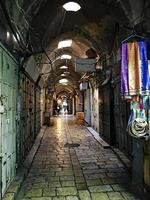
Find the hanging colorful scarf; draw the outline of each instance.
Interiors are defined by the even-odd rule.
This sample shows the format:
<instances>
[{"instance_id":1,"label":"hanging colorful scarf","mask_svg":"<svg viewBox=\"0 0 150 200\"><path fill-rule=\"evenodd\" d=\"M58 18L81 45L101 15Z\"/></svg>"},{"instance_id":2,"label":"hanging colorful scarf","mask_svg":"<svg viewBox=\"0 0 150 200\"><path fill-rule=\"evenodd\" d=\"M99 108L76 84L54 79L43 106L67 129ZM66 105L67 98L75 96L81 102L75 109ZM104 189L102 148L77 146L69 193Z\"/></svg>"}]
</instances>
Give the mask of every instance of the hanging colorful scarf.
<instances>
[{"instance_id":1,"label":"hanging colorful scarf","mask_svg":"<svg viewBox=\"0 0 150 200\"><path fill-rule=\"evenodd\" d=\"M150 93L150 79L148 67L147 47L147 43L145 41L141 41L139 42L123 43L122 46L122 54L121 73L121 87L122 95L125 97L142 94L140 95L149 95Z\"/></svg>"}]
</instances>

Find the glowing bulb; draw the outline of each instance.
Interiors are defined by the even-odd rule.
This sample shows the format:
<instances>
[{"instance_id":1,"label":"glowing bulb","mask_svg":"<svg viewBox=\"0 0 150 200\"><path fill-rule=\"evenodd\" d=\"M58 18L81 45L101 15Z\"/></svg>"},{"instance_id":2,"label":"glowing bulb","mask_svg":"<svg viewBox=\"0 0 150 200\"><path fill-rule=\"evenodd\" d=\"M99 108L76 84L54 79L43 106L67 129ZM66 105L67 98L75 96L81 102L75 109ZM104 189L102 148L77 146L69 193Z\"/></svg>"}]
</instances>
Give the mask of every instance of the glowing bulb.
<instances>
[{"instance_id":1,"label":"glowing bulb","mask_svg":"<svg viewBox=\"0 0 150 200\"><path fill-rule=\"evenodd\" d=\"M61 102L61 100L59 98L57 102L59 105Z\"/></svg>"},{"instance_id":2,"label":"glowing bulb","mask_svg":"<svg viewBox=\"0 0 150 200\"><path fill-rule=\"evenodd\" d=\"M11 38L10 37L10 33L8 31L7 33L7 39Z\"/></svg>"},{"instance_id":3,"label":"glowing bulb","mask_svg":"<svg viewBox=\"0 0 150 200\"><path fill-rule=\"evenodd\" d=\"M61 79L60 78L59 83L68 83L68 80L66 79Z\"/></svg>"},{"instance_id":4,"label":"glowing bulb","mask_svg":"<svg viewBox=\"0 0 150 200\"><path fill-rule=\"evenodd\" d=\"M61 56L61 59L71 59L71 56L66 54L65 54Z\"/></svg>"},{"instance_id":5,"label":"glowing bulb","mask_svg":"<svg viewBox=\"0 0 150 200\"><path fill-rule=\"evenodd\" d=\"M68 69L68 67L66 66L61 66L60 69Z\"/></svg>"},{"instance_id":6,"label":"glowing bulb","mask_svg":"<svg viewBox=\"0 0 150 200\"><path fill-rule=\"evenodd\" d=\"M62 48L69 47L72 45L72 40L65 40L58 43L58 49Z\"/></svg>"},{"instance_id":7,"label":"glowing bulb","mask_svg":"<svg viewBox=\"0 0 150 200\"><path fill-rule=\"evenodd\" d=\"M63 6L63 8L67 11L71 11L76 12L77 11L81 9L79 8L81 8L79 4L74 2L68 2L69 3L65 3Z\"/></svg>"}]
</instances>

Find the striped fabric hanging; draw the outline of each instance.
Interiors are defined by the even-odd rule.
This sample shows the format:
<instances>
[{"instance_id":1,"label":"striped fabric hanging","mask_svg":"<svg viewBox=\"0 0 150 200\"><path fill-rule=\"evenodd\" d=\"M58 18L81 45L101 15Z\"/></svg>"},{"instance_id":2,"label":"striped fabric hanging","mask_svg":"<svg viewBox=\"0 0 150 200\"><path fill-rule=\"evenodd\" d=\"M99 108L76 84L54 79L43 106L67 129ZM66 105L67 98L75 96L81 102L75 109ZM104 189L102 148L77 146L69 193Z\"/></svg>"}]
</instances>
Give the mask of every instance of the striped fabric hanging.
<instances>
[{"instance_id":1,"label":"striped fabric hanging","mask_svg":"<svg viewBox=\"0 0 150 200\"><path fill-rule=\"evenodd\" d=\"M145 41L141 41L139 42L135 42L123 43L122 46L122 53L121 72L121 89L122 95L126 98L130 96L137 95L149 95L150 93L150 79L148 67L147 47L147 43Z\"/></svg>"}]
</instances>

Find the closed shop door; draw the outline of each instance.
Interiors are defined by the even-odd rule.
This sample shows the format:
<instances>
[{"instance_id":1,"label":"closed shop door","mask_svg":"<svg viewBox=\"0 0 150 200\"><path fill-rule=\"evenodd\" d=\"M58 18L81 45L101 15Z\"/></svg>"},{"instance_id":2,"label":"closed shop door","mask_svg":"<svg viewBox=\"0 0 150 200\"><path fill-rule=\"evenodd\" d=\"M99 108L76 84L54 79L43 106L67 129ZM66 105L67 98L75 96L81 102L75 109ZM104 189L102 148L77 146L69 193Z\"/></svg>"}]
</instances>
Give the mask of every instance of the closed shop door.
<instances>
[{"instance_id":1,"label":"closed shop door","mask_svg":"<svg viewBox=\"0 0 150 200\"><path fill-rule=\"evenodd\" d=\"M90 93L90 89L89 89L85 91L84 94L84 110L85 120L90 126L91 124L91 108Z\"/></svg>"},{"instance_id":2,"label":"closed shop door","mask_svg":"<svg viewBox=\"0 0 150 200\"><path fill-rule=\"evenodd\" d=\"M21 127L20 132L20 140L21 142L19 151L21 156L20 157L21 162L23 162L28 154L33 144L35 136L35 118L34 120L35 114L35 86L34 82L29 79L24 73L20 73L20 104L21 106L20 111L21 109L20 119L21 123L20 124Z\"/></svg>"},{"instance_id":3,"label":"closed shop door","mask_svg":"<svg viewBox=\"0 0 150 200\"><path fill-rule=\"evenodd\" d=\"M118 82L115 87L114 90L114 118L115 136L116 140L115 141L115 145L122 151L131 158L132 150L132 140L131 136L129 136L126 130L129 117L130 111L130 103L127 103L127 101L121 99L121 87L120 82Z\"/></svg>"},{"instance_id":4,"label":"closed shop door","mask_svg":"<svg viewBox=\"0 0 150 200\"><path fill-rule=\"evenodd\" d=\"M41 103L40 105L41 100L40 102L41 96L41 92L40 88L37 87L35 90L35 113L34 114L35 118L33 119L35 119L34 124L35 122L35 131L34 135L35 133L34 138L35 138L37 134L38 134L41 127L41 117L40 119L41 115Z\"/></svg>"},{"instance_id":5,"label":"closed shop door","mask_svg":"<svg viewBox=\"0 0 150 200\"><path fill-rule=\"evenodd\" d=\"M113 100L112 87L111 89L110 85L106 85L106 86L99 88L99 109L100 129L100 133L102 133L107 142L112 145L114 144L114 132L113 130L114 124L113 112L114 113L112 102L113 104Z\"/></svg>"},{"instance_id":6,"label":"closed shop door","mask_svg":"<svg viewBox=\"0 0 150 200\"><path fill-rule=\"evenodd\" d=\"M0 114L0 135L1 141L0 139L1 160L1 180L2 182L1 195L3 195L8 186L14 177L15 176L16 160L16 109L18 85L18 65L14 58L6 51L2 48L0 46L0 105L5 107L4 108L4 112Z\"/></svg>"}]
</instances>

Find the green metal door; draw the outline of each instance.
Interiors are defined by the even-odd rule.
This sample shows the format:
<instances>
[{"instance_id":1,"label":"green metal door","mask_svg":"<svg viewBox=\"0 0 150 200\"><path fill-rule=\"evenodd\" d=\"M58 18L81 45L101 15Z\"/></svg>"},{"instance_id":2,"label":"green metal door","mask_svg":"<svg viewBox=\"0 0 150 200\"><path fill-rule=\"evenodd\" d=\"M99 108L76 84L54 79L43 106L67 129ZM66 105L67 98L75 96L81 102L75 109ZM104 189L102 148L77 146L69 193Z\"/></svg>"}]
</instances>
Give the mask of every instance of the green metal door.
<instances>
[{"instance_id":1,"label":"green metal door","mask_svg":"<svg viewBox=\"0 0 150 200\"><path fill-rule=\"evenodd\" d=\"M15 59L4 48L5 47L0 46L0 106L4 108L4 113L1 109L0 115L0 151L1 167L0 165L1 173L1 195L3 195L15 175L16 163L16 105L18 81L18 65Z\"/></svg>"}]
</instances>

